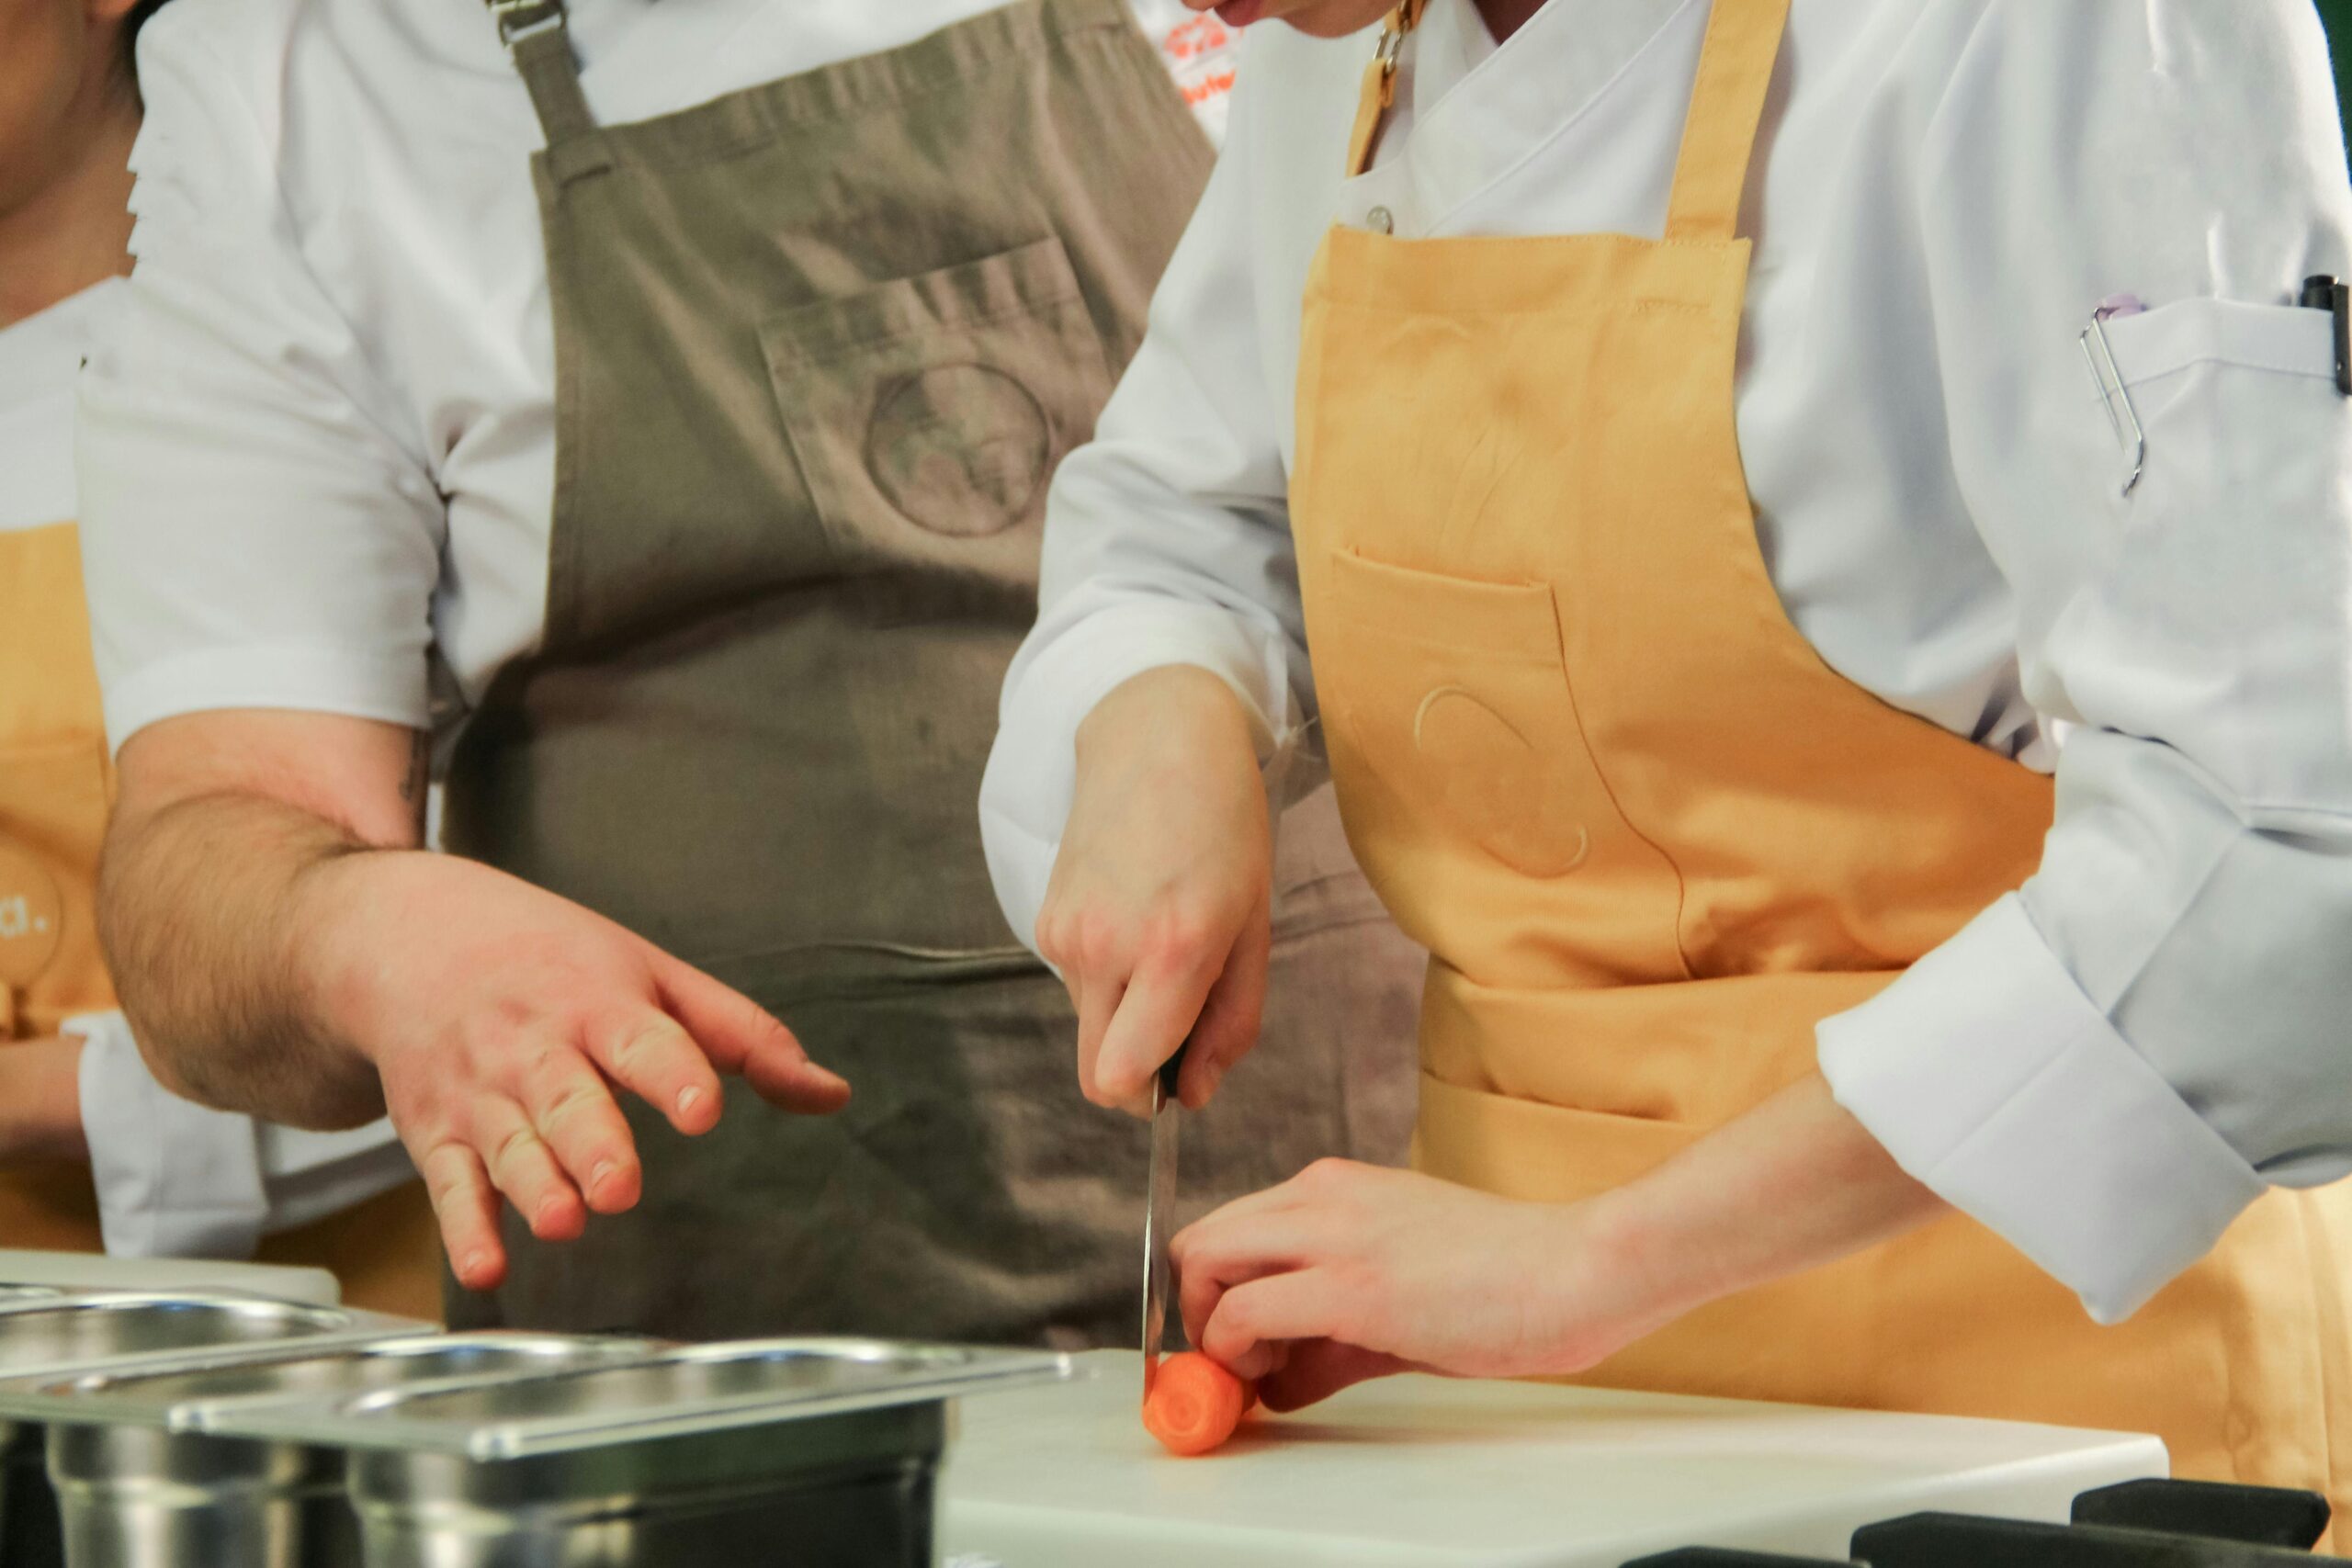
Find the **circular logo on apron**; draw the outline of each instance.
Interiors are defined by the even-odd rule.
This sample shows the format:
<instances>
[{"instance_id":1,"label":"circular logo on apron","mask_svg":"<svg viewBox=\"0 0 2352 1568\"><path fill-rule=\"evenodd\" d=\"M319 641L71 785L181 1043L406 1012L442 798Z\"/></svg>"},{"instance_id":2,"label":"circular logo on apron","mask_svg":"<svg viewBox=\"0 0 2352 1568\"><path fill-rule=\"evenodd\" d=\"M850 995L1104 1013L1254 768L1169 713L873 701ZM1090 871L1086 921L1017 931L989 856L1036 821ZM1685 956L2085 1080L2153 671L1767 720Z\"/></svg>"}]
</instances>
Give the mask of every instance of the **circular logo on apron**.
<instances>
[{"instance_id":1,"label":"circular logo on apron","mask_svg":"<svg viewBox=\"0 0 2352 1568\"><path fill-rule=\"evenodd\" d=\"M28 987L48 968L62 938L63 914L57 881L42 864L14 845L0 840L0 984L16 989Z\"/></svg>"},{"instance_id":2,"label":"circular logo on apron","mask_svg":"<svg viewBox=\"0 0 2352 1568\"><path fill-rule=\"evenodd\" d=\"M1430 773L1442 810L1492 854L1525 874L1548 880L1579 869L1590 853L1589 830L1573 816L1558 770L1502 714L1463 687L1450 684L1427 694L1414 717L1413 739Z\"/></svg>"},{"instance_id":3,"label":"circular logo on apron","mask_svg":"<svg viewBox=\"0 0 2352 1568\"><path fill-rule=\"evenodd\" d=\"M1051 429L1043 407L1024 385L1009 375L985 365L965 364L934 367L913 374L886 389L877 403L865 446L868 469L882 495L906 518L927 530L957 537L985 536L1003 530L1028 515L1051 466Z\"/></svg>"}]
</instances>

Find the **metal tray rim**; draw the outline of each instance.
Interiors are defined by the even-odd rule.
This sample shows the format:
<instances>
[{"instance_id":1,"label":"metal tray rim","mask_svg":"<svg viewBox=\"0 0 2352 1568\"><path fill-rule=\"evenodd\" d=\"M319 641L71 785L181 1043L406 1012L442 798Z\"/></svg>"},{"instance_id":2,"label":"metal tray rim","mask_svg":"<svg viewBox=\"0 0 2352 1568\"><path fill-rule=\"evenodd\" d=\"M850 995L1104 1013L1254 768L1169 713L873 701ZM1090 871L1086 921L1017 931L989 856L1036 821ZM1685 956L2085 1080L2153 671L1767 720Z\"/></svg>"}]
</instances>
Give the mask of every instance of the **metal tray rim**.
<instances>
[{"instance_id":1,"label":"metal tray rim","mask_svg":"<svg viewBox=\"0 0 2352 1568\"><path fill-rule=\"evenodd\" d=\"M383 1316L353 1307L290 1300L246 1291L212 1287L181 1290L143 1287L107 1286L76 1289L13 1284L0 1285L0 1317L83 1304L210 1303L277 1305L301 1312Z\"/></svg>"},{"instance_id":2,"label":"metal tray rim","mask_svg":"<svg viewBox=\"0 0 2352 1568\"><path fill-rule=\"evenodd\" d=\"M206 1413L202 1431L218 1436L287 1441L348 1450L437 1454L479 1462L498 1462L873 1409L937 1402L1008 1388L1092 1376L1073 1356L1063 1352L1000 1349L900 1342L797 1337L688 1345L604 1369L556 1369L513 1377L453 1380L447 1387L427 1383L352 1398L287 1402ZM510 1382L546 1381L585 1372L744 1358L794 1350L841 1352L854 1348L890 1354L954 1352L961 1363L880 1386L827 1393L759 1393L626 1412L594 1411L492 1422L401 1417L400 1404L436 1393Z\"/></svg>"},{"instance_id":3,"label":"metal tray rim","mask_svg":"<svg viewBox=\"0 0 2352 1568\"><path fill-rule=\"evenodd\" d=\"M346 1354L356 1349L381 1348L388 1354L428 1353L451 1344L503 1343L601 1342L597 1337L513 1330L441 1331L430 1324L356 1337L337 1333L295 1339L145 1353L134 1359L19 1374L0 1381L0 1418L55 1425L141 1425L176 1432L203 1433L209 1429L201 1418L212 1411L317 1400L320 1396L286 1392L161 1400L114 1391L70 1391L59 1385L96 1376L164 1377L231 1370L257 1363ZM418 1389L503 1381L529 1372L457 1374L408 1385ZM616 1338L613 1364L662 1348L661 1341Z\"/></svg>"},{"instance_id":4,"label":"metal tray rim","mask_svg":"<svg viewBox=\"0 0 2352 1568\"><path fill-rule=\"evenodd\" d=\"M0 1324L16 1315L89 1305L126 1308L145 1304L276 1306L309 1317L334 1315L346 1320L348 1325L300 1337L302 1346L325 1348L355 1342L434 1333L433 1324L344 1306L327 1307L232 1292L106 1291L68 1293L62 1297L26 1302L0 1302ZM31 1385L48 1385L62 1378L130 1367L185 1360L220 1365L282 1349L288 1340L232 1342L215 1347L177 1347L73 1358L40 1366L9 1370L0 1382L0 1415L15 1417L13 1396Z\"/></svg>"}]
</instances>

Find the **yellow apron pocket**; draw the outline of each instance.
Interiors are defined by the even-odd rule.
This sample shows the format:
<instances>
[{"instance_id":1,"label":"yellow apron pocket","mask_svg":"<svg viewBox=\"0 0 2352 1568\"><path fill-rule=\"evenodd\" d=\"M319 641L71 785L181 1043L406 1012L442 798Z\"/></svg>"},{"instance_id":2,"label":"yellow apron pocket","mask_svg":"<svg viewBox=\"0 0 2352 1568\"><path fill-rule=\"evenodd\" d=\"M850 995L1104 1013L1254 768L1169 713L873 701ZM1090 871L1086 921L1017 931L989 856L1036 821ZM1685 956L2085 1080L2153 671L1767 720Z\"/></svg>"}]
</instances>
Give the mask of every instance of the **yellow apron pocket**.
<instances>
[{"instance_id":1,"label":"yellow apron pocket","mask_svg":"<svg viewBox=\"0 0 2352 1568\"><path fill-rule=\"evenodd\" d=\"M1564 667L1554 598L1548 584L1483 581L1386 565L1351 552L1329 557L1331 638L1317 649L1315 674L1327 721L1409 811L1436 829L1464 837L1516 872L1544 880L1566 876L1587 863L1593 848L1595 798Z\"/></svg>"}]
</instances>

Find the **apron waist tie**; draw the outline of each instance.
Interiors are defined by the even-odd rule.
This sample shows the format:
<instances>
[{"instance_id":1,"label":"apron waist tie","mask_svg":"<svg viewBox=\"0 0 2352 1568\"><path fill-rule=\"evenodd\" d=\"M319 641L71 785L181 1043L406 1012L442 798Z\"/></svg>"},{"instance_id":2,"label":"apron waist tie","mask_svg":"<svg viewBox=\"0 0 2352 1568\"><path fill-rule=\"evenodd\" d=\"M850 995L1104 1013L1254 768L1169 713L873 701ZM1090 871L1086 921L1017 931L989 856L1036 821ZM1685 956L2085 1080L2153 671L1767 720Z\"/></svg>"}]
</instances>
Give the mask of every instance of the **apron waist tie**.
<instances>
[{"instance_id":1,"label":"apron waist tie","mask_svg":"<svg viewBox=\"0 0 2352 1568\"><path fill-rule=\"evenodd\" d=\"M1728 1122L1813 1070L1816 1061L1815 1028L1821 1020L1860 1005L1894 980L1897 970L1778 972L1652 984L1590 987L1511 987L1482 984L1435 960L1424 991L1420 1024L1424 1072L1442 1084L1551 1108L1703 1129Z\"/></svg>"}]
</instances>

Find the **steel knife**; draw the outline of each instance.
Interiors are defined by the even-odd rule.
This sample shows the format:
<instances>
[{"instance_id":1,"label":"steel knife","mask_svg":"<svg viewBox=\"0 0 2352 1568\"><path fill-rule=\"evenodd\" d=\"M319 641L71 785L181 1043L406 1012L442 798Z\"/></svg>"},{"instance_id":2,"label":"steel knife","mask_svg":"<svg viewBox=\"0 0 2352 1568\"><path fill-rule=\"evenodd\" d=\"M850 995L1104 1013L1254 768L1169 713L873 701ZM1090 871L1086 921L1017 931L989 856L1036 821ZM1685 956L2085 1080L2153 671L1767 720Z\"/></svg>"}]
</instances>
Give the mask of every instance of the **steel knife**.
<instances>
[{"instance_id":1,"label":"steel knife","mask_svg":"<svg viewBox=\"0 0 2352 1568\"><path fill-rule=\"evenodd\" d=\"M1172 1271L1168 1248L1174 1220L1179 1156L1181 1105L1176 1089L1185 1053L1181 1046L1154 1077L1150 1092L1150 1144L1145 1228L1145 1274L1144 1312L1141 1340L1145 1393L1148 1398L1156 1376L1165 1333Z\"/></svg>"}]
</instances>

